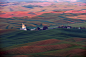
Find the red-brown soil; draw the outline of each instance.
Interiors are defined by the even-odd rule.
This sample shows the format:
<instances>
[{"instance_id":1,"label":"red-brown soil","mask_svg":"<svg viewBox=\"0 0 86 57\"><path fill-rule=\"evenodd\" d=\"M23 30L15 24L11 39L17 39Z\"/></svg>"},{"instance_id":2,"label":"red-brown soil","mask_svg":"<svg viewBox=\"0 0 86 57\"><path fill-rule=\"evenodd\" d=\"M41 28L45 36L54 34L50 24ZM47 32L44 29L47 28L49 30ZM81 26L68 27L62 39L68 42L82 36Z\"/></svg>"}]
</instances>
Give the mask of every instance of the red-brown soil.
<instances>
[{"instance_id":1,"label":"red-brown soil","mask_svg":"<svg viewBox=\"0 0 86 57\"><path fill-rule=\"evenodd\" d=\"M16 31L15 29L2 29L1 31L0 29L0 34L9 32Z\"/></svg>"},{"instance_id":2,"label":"red-brown soil","mask_svg":"<svg viewBox=\"0 0 86 57\"><path fill-rule=\"evenodd\" d=\"M11 56L14 57L31 57L33 55L13 55L15 56Z\"/></svg>"},{"instance_id":3,"label":"red-brown soil","mask_svg":"<svg viewBox=\"0 0 86 57\"><path fill-rule=\"evenodd\" d=\"M56 44L54 43L59 43L63 41L64 40L51 39L47 39L49 40L44 40L30 43L27 44L27 46L23 46L14 48L4 51L0 52L2 55L6 54L10 54L16 55L14 56L12 57L30 57L33 55L21 55L24 54L28 54L37 53L49 51L56 50L60 50L62 51L57 51L53 53L52 52L50 53L42 54L46 56L48 55L53 56L66 56L64 57L69 56L71 56L72 57L76 55L80 56L84 56L85 50L83 49L78 48L74 48L69 50L65 50L65 49L70 48L76 45L77 46L79 45L75 44L70 44L64 43L66 44L62 43L64 44ZM82 40L81 41L85 39L83 38L80 39L80 38L75 39L76 38L72 38L74 39L77 41L78 41ZM14 54L19 54L17 55ZM78 39L79 40L77 40L77 39ZM31 44L33 45L30 45ZM62 49L64 50L61 50Z\"/></svg>"},{"instance_id":4,"label":"red-brown soil","mask_svg":"<svg viewBox=\"0 0 86 57\"><path fill-rule=\"evenodd\" d=\"M76 42L86 40L86 38L73 38Z\"/></svg>"},{"instance_id":5,"label":"red-brown soil","mask_svg":"<svg viewBox=\"0 0 86 57\"><path fill-rule=\"evenodd\" d=\"M66 16L67 18L78 19L86 20L86 15L80 15L76 16Z\"/></svg>"},{"instance_id":6,"label":"red-brown soil","mask_svg":"<svg viewBox=\"0 0 86 57\"><path fill-rule=\"evenodd\" d=\"M6 53L11 54L27 54L36 53L49 51L53 50L62 49L70 47L72 47L72 45L68 44L57 44L59 45L54 45L42 46L26 46L15 48L11 49L7 51L6 52Z\"/></svg>"},{"instance_id":7,"label":"red-brown soil","mask_svg":"<svg viewBox=\"0 0 86 57\"><path fill-rule=\"evenodd\" d=\"M62 11L58 12L59 11L55 11L43 12L32 12L36 14L37 15L29 14L27 14L31 12L26 11L20 11L10 12L6 12L6 14L1 14L0 17L5 18L20 17L24 17L25 16L32 17L36 16L41 15L44 13L60 13L58 14L67 13L86 13L86 10L80 10L82 11L75 10L71 10L67 11L64 11L66 12Z\"/></svg>"},{"instance_id":8,"label":"red-brown soil","mask_svg":"<svg viewBox=\"0 0 86 57\"><path fill-rule=\"evenodd\" d=\"M36 43L29 46L24 46L11 49L4 52L2 52L2 54L6 53L11 54L26 54L30 53L28 54L32 53L36 53L48 51L53 50L60 49L69 48L67 47L72 47L72 45L70 44L64 44L50 45L46 45L48 44L52 44L57 43L62 41L54 39L48 39L50 40L45 40L36 42ZM43 47L43 45L44 45L44 46Z\"/></svg>"},{"instance_id":9,"label":"red-brown soil","mask_svg":"<svg viewBox=\"0 0 86 57\"><path fill-rule=\"evenodd\" d=\"M33 45L38 45L36 46L40 45L44 45L57 43L62 41L61 40L53 39L49 39L47 40L39 41Z\"/></svg>"},{"instance_id":10,"label":"red-brown soil","mask_svg":"<svg viewBox=\"0 0 86 57\"><path fill-rule=\"evenodd\" d=\"M64 57L68 56L68 57L81 56L85 56L85 50L78 48L77 49L67 50L64 51L64 50L53 52L55 53L47 53L43 55L45 55L58 56Z\"/></svg>"},{"instance_id":11,"label":"red-brown soil","mask_svg":"<svg viewBox=\"0 0 86 57\"><path fill-rule=\"evenodd\" d=\"M84 56L86 52L85 50L81 49L77 48L79 49L74 49L67 52L68 53L72 54L69 56L72 57L75 55L81 56L80 55Z\"/></svg>"},{"instance_id":12,"label":"red-brown soil","mask_svg":"<svg viewBox=\"0 0 86 57\"><path fill-rule=\"evenodd\" d=\"M6 24L1 24L0 27L8 25Z\"/></svg>"},{"instance_id":13,"label":"red-brown soil","mask_svg":"<svg viewBox=\"0 0 86 57\"><path fill-rule=\"evenodd\" d=\"M0 30L2 30L1 28Z\"/></svg>"}]
</instances>

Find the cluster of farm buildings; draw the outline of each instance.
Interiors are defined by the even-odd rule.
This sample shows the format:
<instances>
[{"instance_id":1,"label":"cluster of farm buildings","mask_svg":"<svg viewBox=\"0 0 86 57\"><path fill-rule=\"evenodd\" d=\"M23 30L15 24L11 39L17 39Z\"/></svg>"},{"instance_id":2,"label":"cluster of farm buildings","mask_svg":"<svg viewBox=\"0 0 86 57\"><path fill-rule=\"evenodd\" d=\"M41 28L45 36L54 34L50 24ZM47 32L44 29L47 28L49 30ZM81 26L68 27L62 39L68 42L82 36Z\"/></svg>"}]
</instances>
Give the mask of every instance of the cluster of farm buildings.
<instances>
[{"instance_id":1,"label":"cluster of farm buildings","mask_svg":"<svg viewBox=\"0 0 86 57\"><path fill-rule=\"evenodd\" d=\"M59 26L55 28L48 28L48 26L43 26L43 28L38 27L33 29L30 29L26 28L26 27L22 22L22 28L19 29L22 30L27 30L25 31L29 30L32 31L37 30L35 31L42 30L47 30L52 29L61 28L72 29L70 28L77 29L86 29L85 27L78 27L66 26Z\"/></svg>"}]
</instances>

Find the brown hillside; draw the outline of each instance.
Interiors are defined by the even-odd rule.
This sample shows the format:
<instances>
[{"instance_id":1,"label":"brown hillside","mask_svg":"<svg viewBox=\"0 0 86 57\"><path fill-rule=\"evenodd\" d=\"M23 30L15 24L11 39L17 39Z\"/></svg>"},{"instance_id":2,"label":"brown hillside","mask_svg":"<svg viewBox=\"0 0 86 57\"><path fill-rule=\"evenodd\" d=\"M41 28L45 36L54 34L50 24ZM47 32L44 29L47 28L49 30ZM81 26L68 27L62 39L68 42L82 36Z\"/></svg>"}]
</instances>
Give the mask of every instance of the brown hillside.
<instances>
[{"instance_id":1,"label":"brown hillside","mask_svg":"<svg viewBox=\"0 0 86 57\"><path fill-rule=\"evenodd\" d=\"M85 55L85 50L79 48L75 49L77 48L70 50L64 50L56 51L52 53L53 52L44 54L45 55L55 56L64 57L69 56L67 57L72 57L77 56L75 57L80 56L84 57Z\"/></svg>"},{"instance_id":2,"label":"brown hillside","mask_svg":"<svg viewBox=\"0 0 86 57\"><path fill-rule=\"evenodd\" d=\"M0 29L0 34L5 33L12 32L13 31L17 31L14 29L2 29L1 31Z\"/></svg>"},{"instance_id":3,"label":"brown hillside","mask_svg":"<svg viewBox=\"0 0 86 57\"><path fill-rule=\"evenodd\" d=\"M70 47L72 47L72 45L68 44L57 44L59 45L54 45L42 46L26 46L15 48L11 49L7 51L5 51L5 55L6 53L9 54L27 54L36 53L49 51L53 50L62 49Z\"/></svg>"},{"instance_id":4,"label":"brown hillside","mask_svg":"<svg viewBox=\"0 0 86 57\"><path fill-rule=\"evenodd\" d=\"M12 54L15 55L15 56L12 57L30 57L34 55L22 55L22 54L33 54L33 53L40 53L40 52L55 51L55 52L51 52L51 53L46 53L46 54L45 53L43 54L44 56L70 56L72 57L76 55L78 56L83 56L85 51L84 49L80 49L80 48L72 48L72 47L74 47L74 46L78 46L78 44L76 45L76 44L65 43L66 44L62 43L62 44L55 44L55 43L61 43L63 40L57 40L57 39L48 39L48 40L37 41L37 42L28 43L26 46L17 47L13 48L6 51L2 51L2 52L0 52L2 55L9 54L9 55L12 55ZM76 38L79 39L78 41L80 40L83 41L84 39L83 39L82 38L80 39L80 38ZM54 43L55 45L53 45ZM67 51L66 49L68 49ZM55 50L57 50L56 52ZM75 39L75 38L72 38ZM69 40L66 40L69 41ZM59 51L59 50L61 50ZM82 39L82 40L81 39ZM71 49L72 48L72 49ZM16 55L17 54L17 55ZM7 56L8 56L8 55Z\"/></svg>"},{"instance_id":5,"label":"brown hillside","mask_svg":"<svg viewBox=\"0 0 86 57\"><path fill-rule=\"evenodd\" d=\"M33 45L38 45L36 46L40 45L44 45L57 43L62 41L61 40L53 39L49 39L47 40L39 41Z\"/></svg>"}]
</instances>

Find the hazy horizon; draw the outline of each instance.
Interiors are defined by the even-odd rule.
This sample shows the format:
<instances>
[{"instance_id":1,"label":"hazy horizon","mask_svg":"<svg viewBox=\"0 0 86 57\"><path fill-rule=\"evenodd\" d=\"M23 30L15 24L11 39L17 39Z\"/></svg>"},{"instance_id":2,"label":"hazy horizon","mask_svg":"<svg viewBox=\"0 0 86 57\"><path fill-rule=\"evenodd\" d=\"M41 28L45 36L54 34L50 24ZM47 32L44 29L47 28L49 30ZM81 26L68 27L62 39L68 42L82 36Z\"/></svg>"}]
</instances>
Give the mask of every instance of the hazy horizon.
<instances>
[{"instance_id":1,"label":"hazy horizon","mask_svg":"<svg viewBox=\"0 0 86 57\"><path fill-rule=\"evenodd\" d=\"M33 1L38 1L51 2L86 2L86 0L0 0L0 2L20 2Z\"/></svg>"}]
</instances>

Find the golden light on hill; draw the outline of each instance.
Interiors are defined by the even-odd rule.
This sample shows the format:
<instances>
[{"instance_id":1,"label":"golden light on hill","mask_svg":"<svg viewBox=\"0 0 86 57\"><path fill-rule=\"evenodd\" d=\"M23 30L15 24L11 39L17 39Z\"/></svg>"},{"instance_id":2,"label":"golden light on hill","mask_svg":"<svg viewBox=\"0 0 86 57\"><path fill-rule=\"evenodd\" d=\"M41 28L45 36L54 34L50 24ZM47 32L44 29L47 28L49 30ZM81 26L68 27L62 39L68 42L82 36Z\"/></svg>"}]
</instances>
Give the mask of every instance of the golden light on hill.
<instances>
[{"instance_id":1,"label":"golden light on hill","mask_svg":"<svg viewBox=\"0 0 86 57\"><path fill-rule=\"evenodd\" d=\"M22 28L26 28L26 27L22 22Z\"/></svg>"}]
</instances>

